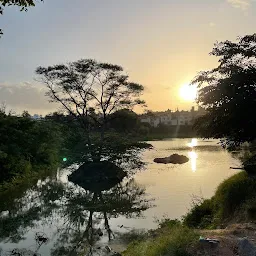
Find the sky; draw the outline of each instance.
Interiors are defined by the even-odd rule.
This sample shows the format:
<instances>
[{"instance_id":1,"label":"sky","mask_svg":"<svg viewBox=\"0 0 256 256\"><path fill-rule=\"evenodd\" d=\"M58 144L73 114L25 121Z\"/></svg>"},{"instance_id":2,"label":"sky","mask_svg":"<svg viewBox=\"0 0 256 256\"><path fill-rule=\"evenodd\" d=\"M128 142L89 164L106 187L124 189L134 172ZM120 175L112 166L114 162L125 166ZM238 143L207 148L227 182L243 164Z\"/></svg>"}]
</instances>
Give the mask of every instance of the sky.
<instances>
[{"instance_id":1,"label":"sky","mask_svg":"<svg viewBox=\"0 0 256 256\"><path fill-rule=\"evenodd\" d=\"M169 109L190 109L194 102L186 101L179 96L179 91L182 86L190 82L199 71L211 69L217 65L217 59L209 54L213 46L217 41L234 40L239 36L255 33L256 15L256 0L106 0L44 0L43 4L39 2L27 12L20 12L18 8L12 7L5 7L4 15L0 16L0 26L4 31L4 35L0 40L0 103L4 102L8 108L19 113L26 109L31 113L45 114L57 110L58 106L48 102L44 86L36 81L35 69L39 66L46 66L73 61L83 58L91 58L101 61L121 65L129 75L131 81L139 83L145 86L143 98L147 103L149 109L155 111L161 111Z\"/></svg>"}]
</instances>

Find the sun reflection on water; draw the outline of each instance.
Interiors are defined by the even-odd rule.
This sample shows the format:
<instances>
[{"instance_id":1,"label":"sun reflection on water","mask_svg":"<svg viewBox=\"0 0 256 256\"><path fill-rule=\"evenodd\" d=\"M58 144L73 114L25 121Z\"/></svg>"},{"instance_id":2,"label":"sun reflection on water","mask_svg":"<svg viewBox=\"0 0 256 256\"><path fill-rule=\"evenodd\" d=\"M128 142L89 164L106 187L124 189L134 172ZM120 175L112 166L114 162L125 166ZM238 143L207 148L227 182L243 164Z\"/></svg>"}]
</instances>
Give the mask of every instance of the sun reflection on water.
<instances>
[{"instance_id":1,"label":"sun reflection on water","mask_svg":"<svg viewBox=\"0 0 256 256\"><path fill-rule=\"evenodd\" d=\"M193 151L188 152L190 153L188 154L191 162L191 168L193 172L195 172L197 167L196 163L198 156L196 152L192 150Z\"/></svg>"},{"instance_id":2,"label":"sun reflection on water","mask_svg":"<svg viewBox=\"0 0 256 256\"><path fill-rule=\"evenodd\" d=\"M198 144L198 142L196 138L193 138L190 143L186 144L192 149L188 154L189 158L190 158L191 166L192 171L195 172L197 168L197 165L196 164L198 156L194 149L194 146L195 148Z\"/></svg>"},{"instance_id":3,"label":"sun reflection on water","mask_svg":"<svg viewBox=\"0 0 256 256\"><path fill-rule=\"evenodd\" d=\"M187 144L188 146L192 148L198 145L198 142L196 138L193 138L190 143Z\"/></svg>"}]
</instances>

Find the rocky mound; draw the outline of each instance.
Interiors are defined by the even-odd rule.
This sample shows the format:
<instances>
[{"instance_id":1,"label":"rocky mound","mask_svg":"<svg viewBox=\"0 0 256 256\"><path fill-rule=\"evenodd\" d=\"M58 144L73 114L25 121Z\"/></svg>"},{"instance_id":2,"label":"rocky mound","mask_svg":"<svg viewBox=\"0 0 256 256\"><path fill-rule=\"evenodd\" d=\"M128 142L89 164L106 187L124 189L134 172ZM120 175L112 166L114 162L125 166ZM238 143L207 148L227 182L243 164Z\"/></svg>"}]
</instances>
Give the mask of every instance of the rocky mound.
<instances>
[{"instance_id":1,"label":"rocky mound","mask_svg":"<svg viewBox=\"0 0 256 256\"><path fill-rule=\"evenodd\" d=\"M155 158L154 161L156 163L161 163L166 164L170 163L175 164L183 164L189 161L189 158L183 155L175 154L173 154L168 157L162 158Z\"/></svg>"}]
</instances>

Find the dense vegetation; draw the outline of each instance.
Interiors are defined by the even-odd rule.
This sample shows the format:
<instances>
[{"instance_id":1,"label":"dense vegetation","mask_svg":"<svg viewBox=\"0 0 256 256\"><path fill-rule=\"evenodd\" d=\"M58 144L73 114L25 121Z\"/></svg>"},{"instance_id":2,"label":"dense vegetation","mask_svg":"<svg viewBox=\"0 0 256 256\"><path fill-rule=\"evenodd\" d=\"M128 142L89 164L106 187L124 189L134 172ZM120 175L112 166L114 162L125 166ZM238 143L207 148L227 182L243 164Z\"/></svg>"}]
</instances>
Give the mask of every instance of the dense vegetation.
<instances>
[{"instance_id":1,"label":"dense vegetation","mask_svg":"<svg viewBox=\"0 0 256 256\"><path fill-rule=\"evenodd\" d=\"M199 201L195 203L192 209L187 214L184 218L184 222L187 226L195 228L213 228L219 226L224 225L230 222L246 222L251 221L256 219L256 182L255 178L249 177L246 172L242 172L235 175L221 183L218 187L214 196L210 199Z\"/></svg>"},{"instance_id":2,"label":"dense vegetation","mask_svg":"<svg viewBox=\"0 0 256 256\"><path fill-rule=\"evenodd\" d=\"M34 121L26 117L20 117L8 115L1 113L0 116L0 184L4 181L9 181L18 176L34 173L47 169L52 168L60 161L60 151L63 141L61 127L48 121Z\"/></svg>"},{"instance_id":3,"label":"dense vegetation","mask_svg":"<svg viewBox=\"0 0 256 256\"><path fill-rule=\"evenodd\" d=\"M206 115L199 118L195 126L200 135L207 138L212 138L223 139L224 145L231 146L240 144L244 142L253 142L256 138L256 115L253 115L251 111L256 108L256 46L256 34L239 37L238 42L225 41L216 44L210 54L219 58L219 65L215 68L209 71L202 72L192 81L200 86L198 102L206 111Z\"/></svg>"},{"instance_id":4,"label":"dense vegetation","mask_svg":"<svg viewBox=\"0 0 256 256\"><path fill-rule=\"evenodd\" d=\"M171 222L166 222L164 226L153 234L149 235L147 239L139 240L135 241L129 245L127 249L123 254L125 256L142 256L146 255L151 256L167 255L180 256L188 256L193 255L189 252L188 248L196 244L198 237L198 233L195 231L183 225L177 221L169 221Z\"/></svg>"}]
</instances>

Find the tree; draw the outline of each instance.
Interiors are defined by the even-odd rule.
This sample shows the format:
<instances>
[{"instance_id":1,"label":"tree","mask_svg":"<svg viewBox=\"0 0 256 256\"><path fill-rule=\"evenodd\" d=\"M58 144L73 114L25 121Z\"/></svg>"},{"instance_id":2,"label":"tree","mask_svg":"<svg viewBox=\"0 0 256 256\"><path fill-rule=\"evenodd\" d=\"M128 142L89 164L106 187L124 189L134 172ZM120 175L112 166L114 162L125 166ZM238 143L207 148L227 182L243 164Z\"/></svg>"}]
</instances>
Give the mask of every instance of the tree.
<instances>
[{"instance_id":1,"label":"tree","mask_svg":"<svg viewBox=\"0 0 256 256\"><path fill-rule=\"evenodd\" d=\"M192 82L199 85L198 103L206 110L206 114L196 121L195 126L199 134L207 138L225 138L223 142L225 146L239 145L244 142L252 142L256 137L256 115L251 112L256 108L256 34L239 37L237 42L226 41L215 44L214 48L210 54L219 58L219 65L215 68L209 71L205 71L198 74Z\"/></svg>"},{"instance_id":2,"label":"tree","mask_svg":"<svg viewBox=\"0 0 256 256\"><path fill-rule=\"evenodd\" d=\"M40 122L34 121L30 118L26 117L20 117L0 114L0 184L5 181L10 181L15 177L30 173L32 174L47 168L53 168L55 171L56 164L59 163L60 157L60 153L62 150L64 143L60 128L57 124L53 124L50 122Z\"/></svg>"},{"instance_id":3,"label":"tree","mask_svg":"<svg viewBox=\"0 0 256 256\"><path fill-rule=\"evenodd\" d=\"M28 111L24 110L22 113L22 117L28 118L32 117L31 116Z\"/></svg>"},{"instance_id":4,"label":"tree","mask_svg":"<svg viewBox=\"0 0 256 256\"><path fill-rule=\"evenodd\" d=\"M35 6L35 0L0 0L0 15L4 14L3 13L4 7L9 6L17 6L21 8L20 10L23 11L27 11L28 9L28 7ZM2 34L3 34L2 29L0 29L0 38ZM44 0L39 0L42 1Z\"/></svg>"},{"instance_id":5,"label":"tree","mask_svg":"<svg viewBox=\"0 0 256 256\"><path fill-rule=\"evenodd\" d=\"M128 109L124 109L114 112L111 116L110 123L110 127L114 129L118 132L124 133L129 132L135 132L137 127L138 129L139 127L139 120L138 115L134 112Z\"/></svg>"},{"instance_id":6,"label":"tree","mask_svg":"<svg viewBox=\"0 0 256 256\"><path fill-rule=\"evenodd\" d=\"M83 59L69 63L65 65L57 65L46 67L38 67L35 72L40 76L40 81L46 85L47 89L47 96L54 102L60 103L65 111L69 114L73 115L79 122L83 128L87 137L87 145L92 146L90 134L91 128L97 126L100 132L101 151L104 140L106 126L109 120L109 116L114 112L121 109L131 109L137 105L143 105L144 101L140 100L140 96L144 88L139 84L130 82L127 74L125 74L121 66L104 63L89 59Z\"/></svg>"}]
</instances>

